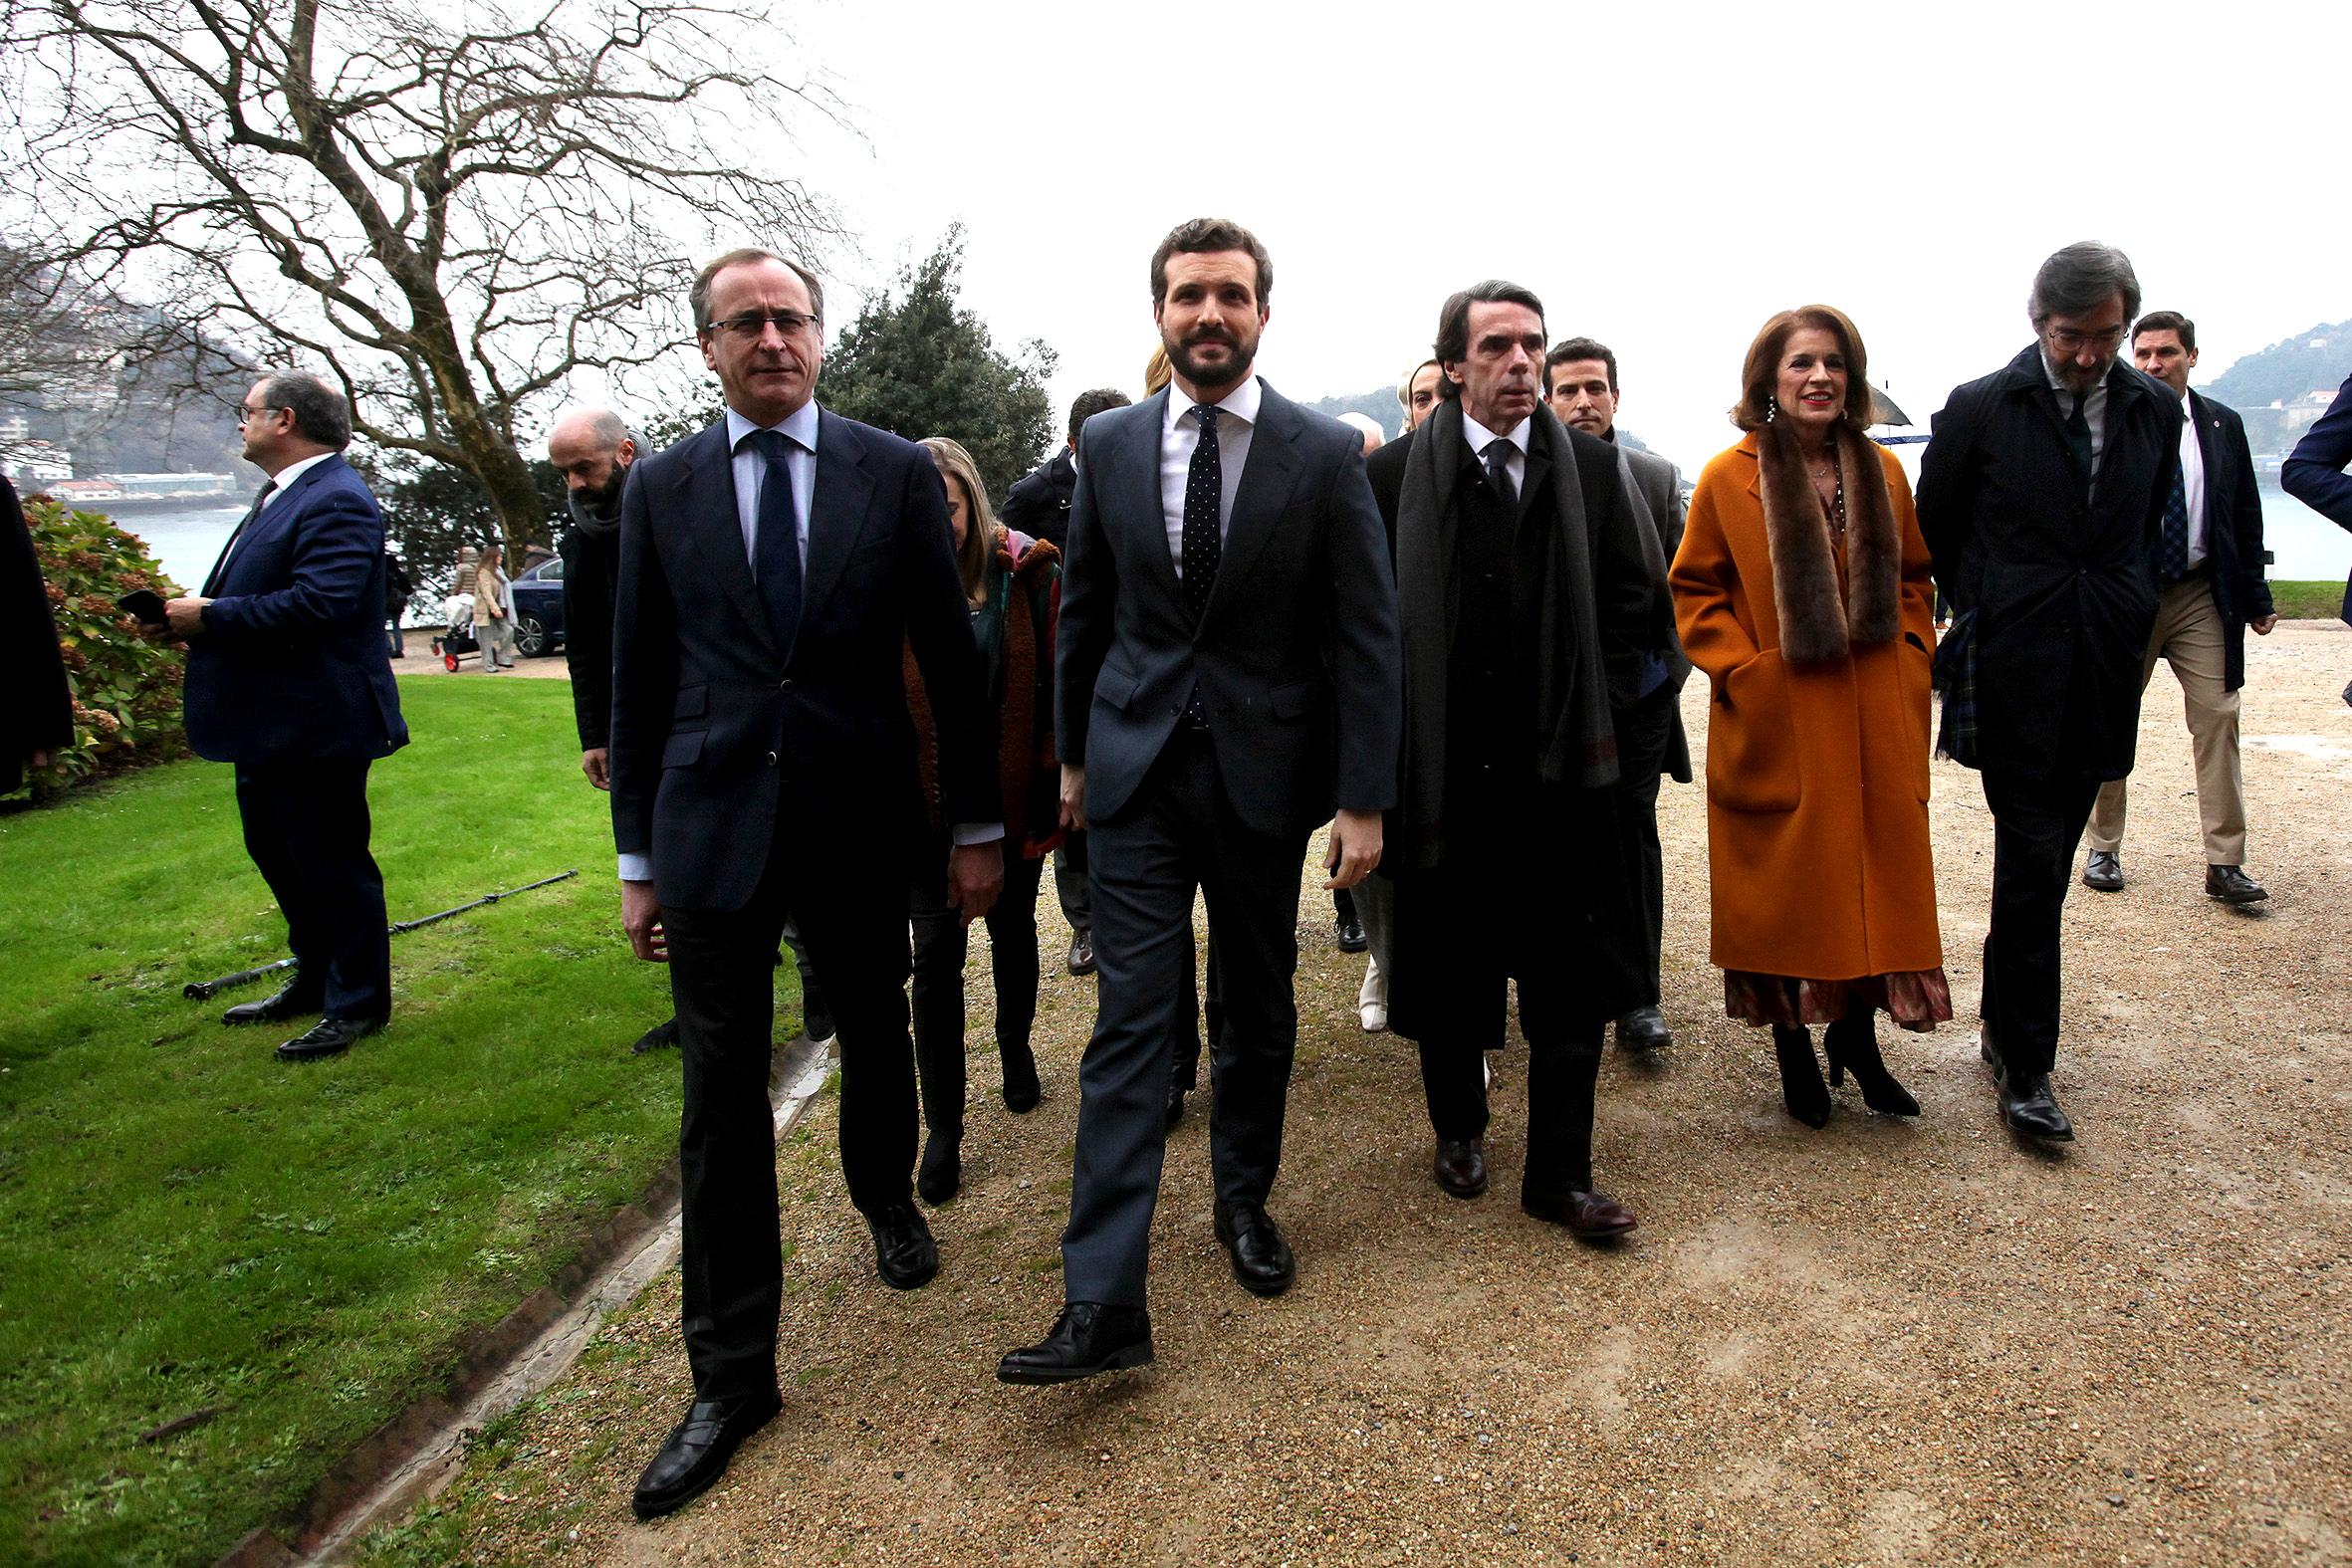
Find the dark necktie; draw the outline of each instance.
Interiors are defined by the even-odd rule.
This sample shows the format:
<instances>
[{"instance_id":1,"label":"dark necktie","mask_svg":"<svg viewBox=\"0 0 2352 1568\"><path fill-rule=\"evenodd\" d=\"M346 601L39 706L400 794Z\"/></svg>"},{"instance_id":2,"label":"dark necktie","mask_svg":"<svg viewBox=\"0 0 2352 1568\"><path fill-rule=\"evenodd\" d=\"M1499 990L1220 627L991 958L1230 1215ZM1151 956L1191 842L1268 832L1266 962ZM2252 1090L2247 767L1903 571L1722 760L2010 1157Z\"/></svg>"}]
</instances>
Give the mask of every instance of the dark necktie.
<instances>
[{"instance_id":1,"label":"dark necktie","mask_svg":"<svg viewBox=\"0 0 2352 1568\"><path fill-rule=\"evenodd\" d=\"M277 482L273 477L261 487L252 506L232 532L206 580L206 593L210 591L222 576L243 535L257 520L266 501L278 488Z\"/></svg>"},{"instance_id":2,"label":"dark necktie","mask_svg":"<svg viewBox=\"0 0 2352 1568\"><path fill-rule=\"evenodd\" d=\"M2091 431L2084 412L2087 393L2078 391L2072 393L2073 405L2065 421L2065 429L2069 449L2086 482L2094 477L2094 453Z\"/></svg>"},{"instance_id":3,"label":"dark necktie","mask_svg":"<svg viewBox=\"0 0 2352 1568\"><path fill-rule=\"evenodd\" d=\"M1217 408L1198 404L1192 411L1199 421L1201 433L1189 466L1183 513L1180 547L1184 600L1196 622L1201 616L1212 591L1221 557L1222 468L1217 429Z\"/></svg>"},{"instance_id":4,"label":"dark necktie","mask_svg":"<svg viewBox=\"0 0 2352 1568\"><path fill-rule=\"evenodd\" d=\"M1512 449L1512 443L1507 438L1497 437L1489 442L1484 450L1484 462L1487 481L1502 501L1507 513L1516 515L1517 495L1507 463L1507 456Z\"/></svg>"},{"instance_id":5,"label":"dark necktie","mask_svg":"<svg viewBox=\"0 0 2352 1568\"><path fill-rule=\"evenodd\" d=\"M2184 470L2176 464L2162 525L2159 576L2161 585L2170 586L2188 575L2189 523Z\"/></svg>"},{"instance_id":6,"label":"dark necktie","mask_svg":"<svg viewBox=\"0 0 2352 1568\"><path fill-rule=\"evenodd\" d=\"M787 455L793 443L781 431L757 430L744 438L764 459L764 468L756 511L753 564L756 585L769 617L770 628L780 654L791 654L802 605L803 577L797 510Z\"/></svg>"}]
</instances>

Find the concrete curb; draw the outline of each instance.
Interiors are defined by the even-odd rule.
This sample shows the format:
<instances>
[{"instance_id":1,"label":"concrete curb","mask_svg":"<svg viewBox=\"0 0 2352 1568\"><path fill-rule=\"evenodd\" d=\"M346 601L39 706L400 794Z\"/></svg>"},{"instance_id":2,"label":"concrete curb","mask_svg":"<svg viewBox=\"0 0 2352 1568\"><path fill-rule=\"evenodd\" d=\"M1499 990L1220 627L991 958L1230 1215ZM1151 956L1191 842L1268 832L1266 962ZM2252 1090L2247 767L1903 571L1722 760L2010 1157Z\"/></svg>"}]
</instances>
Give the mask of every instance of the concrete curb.
<instances>
[{"instance_id":1,"label":"concrete curb","mask_svg":"<svg viewBox=\"0 0 2352 1568\"><path fill-rule=\"evenodd\" d=\"M459 1347L456 1372L446 1393L422 1397L364 1439L325 1477L291 1517L254 1529L218 1560L214 1568L280 1568L337 1562L369 1528L437 1491L462 1463L469 1436L546 1388L570 1369L600 1323L676 1260L680 1244L678 1164L674 1157L637 1198L588 1234L573 1261L498 1322L470 1335ZM772 1101L780 1139L800 1123L833 1068L830 1048L803 1038L779 1050L772 1073Z\"/></svg>"}]
</instances>

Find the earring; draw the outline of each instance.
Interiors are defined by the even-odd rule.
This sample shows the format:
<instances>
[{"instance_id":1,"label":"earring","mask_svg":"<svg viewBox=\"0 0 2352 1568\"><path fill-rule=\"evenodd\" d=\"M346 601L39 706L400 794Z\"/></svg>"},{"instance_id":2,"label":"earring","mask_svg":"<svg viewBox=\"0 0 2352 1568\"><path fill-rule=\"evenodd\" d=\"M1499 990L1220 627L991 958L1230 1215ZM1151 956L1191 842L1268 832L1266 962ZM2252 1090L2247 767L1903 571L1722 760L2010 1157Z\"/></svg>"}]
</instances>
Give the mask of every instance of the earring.
<instances>
[{"instance_id":1,"label":"earring","mask_svg":"<svg viewBox=\"0 0 2352 1568\"><path fill-rule=\"evenodd\" d=\"M1776 395L1767 395L1766 421L1767 425L1775 420L1777 411Z\"/></svg>"}]
</instances>

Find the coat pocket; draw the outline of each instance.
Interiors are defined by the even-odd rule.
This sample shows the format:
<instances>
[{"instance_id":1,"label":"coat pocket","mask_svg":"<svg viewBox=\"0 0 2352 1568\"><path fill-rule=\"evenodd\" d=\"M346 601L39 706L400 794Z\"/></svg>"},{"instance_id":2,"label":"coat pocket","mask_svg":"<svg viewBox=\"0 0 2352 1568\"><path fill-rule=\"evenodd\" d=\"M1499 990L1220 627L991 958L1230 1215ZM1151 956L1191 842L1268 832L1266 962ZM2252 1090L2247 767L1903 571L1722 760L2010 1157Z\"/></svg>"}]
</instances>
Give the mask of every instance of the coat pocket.
<instances>
[{"instance_id":1,"label":"coat pocket","mask_svg":"<svg viewBox=\"0 0 2352 1568\"><path fill-rule=\"evenodd\" d=\"M665 742L660 765L665 769L692 766L701 759L707 731L696 730L672 733Z\"/></svg>"},{"instance_id":2,"label":"coat pocket","mask_svg":"<svg viewBox=\"0 0 2352 1568\"><path fill-rule=\"evenodd\" d=\"M1897 649L1898 687L1908 748L1905 757L1905 768L1920 802L1930 800L1931 783L1933 657L1914 634L1906 632Z\"/></svg>"},{"instance_id":3,"label":"coat pocket","mask_svg":"<svg viewBox=\"0 0 2352 1568\"><path fill-rule=\"evenodd\" d=\"M1727 673L1710 708L1706 774L1710 800L1731 810L1784 811L1796 808L1801 796L1801 778L1785 668L1777 651L1767 648Z\"/></svg>"}]
</instances>

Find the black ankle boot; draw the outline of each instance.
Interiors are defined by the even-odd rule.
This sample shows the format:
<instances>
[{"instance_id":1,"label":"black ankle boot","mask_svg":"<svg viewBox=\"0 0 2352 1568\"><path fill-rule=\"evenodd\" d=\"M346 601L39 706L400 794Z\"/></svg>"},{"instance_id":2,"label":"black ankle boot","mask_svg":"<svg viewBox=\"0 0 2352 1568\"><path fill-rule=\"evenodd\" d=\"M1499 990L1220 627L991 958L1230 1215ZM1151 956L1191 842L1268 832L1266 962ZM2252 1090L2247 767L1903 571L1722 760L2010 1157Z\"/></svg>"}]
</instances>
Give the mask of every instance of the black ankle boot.
<instances>
[{"instance_id":1,"label":"black ankle boot","mask_svg":"<svg viewBox=\"0 0 2352 1568\"><path fill-rule=\"evenodd\" d=\"M1034 1055L1027 1043L1018 1046L1001 1045L1002 1096L1007 1109L1015 1114L1025 1114L1037 1107L1042 1097L1042 1088Z\"/></svg>"},{"instance_id":2,"label":"black ankle boot","mask_svg":"<svg viewBox=\"0 0 2352 1568\"><path fill-rule=\"evenodd\" d=\"M926 1141L916 1179L916 1191L926 1204L936 1207L951 1201L960 1190L961 1175L960 1154L960 1137L933 1132Z\"/></svg>"},{"instance_id":3,"label":"black ankle boot","mask_svg":"<svg viewBox=\"0 0 2352 1568\"><path fill-rule=\"evenodd\" d=\"M1839 1083L1848 1070L1853 1074L1868 1108L1880 1114L1911 1117L1921 1114L1917 1100L1886 1070L1875 1035L1873 1013L1865 1012L1859 1015L1850 1014L1826 1028L1822 1044L1829 1063L1829 1080L1832 1085Z\"/></svg>"},{"instance_id":4,"label":"black ankle boot","mask_svg":"<svg viewBox=\"0 0 2352 1568\"><path fill-rule=\"evenodd\" d=\"M1791 1117L1815 1129L1825 1126L1830 1110L1830 1098L1815 1059L1810 1032L1807 1028L1773 1025L1771 1030L1781 1079L1784 1106Z\"/></svg>"}]
</instances>

